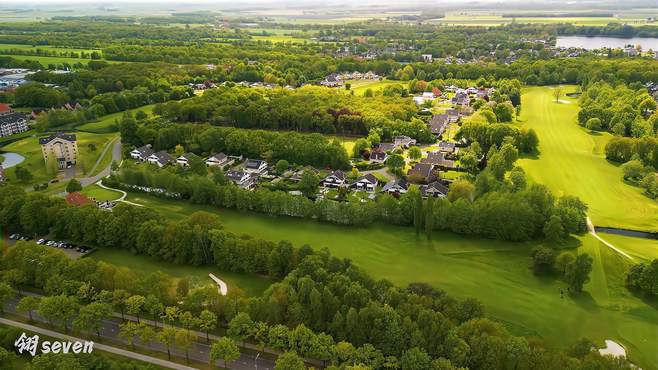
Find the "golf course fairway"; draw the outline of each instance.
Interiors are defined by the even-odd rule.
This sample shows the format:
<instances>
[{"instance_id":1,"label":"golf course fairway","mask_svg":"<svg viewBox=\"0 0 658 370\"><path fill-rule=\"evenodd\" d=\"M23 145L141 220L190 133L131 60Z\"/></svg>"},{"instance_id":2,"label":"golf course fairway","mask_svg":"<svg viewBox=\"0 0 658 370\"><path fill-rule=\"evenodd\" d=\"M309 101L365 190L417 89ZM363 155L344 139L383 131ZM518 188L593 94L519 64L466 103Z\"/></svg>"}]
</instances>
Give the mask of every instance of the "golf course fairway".
<instances>
[{"instance_id":1,"label":"golf course fairway","mask_svg":"<svg viewBox=\"0 0 658 370\"><path fill-rule=\"evenodd\" d=\"M563 96L556 103L552 87L535 87L523 89L521 123L525 127L534 129L539 137L539 152L536 157L521 159L519 162L533 181L546 185L558 195L568 194L578 196L589 206L588 214L595 225L649 231L658 231L658 202L643 195L641 189L624 183L620 166L606 160L604 149L612 135L604 132L593 133L577 124L578 100ZM576 86L562 86L564 93L576 91Z\"/></svg>"}]
</instances>

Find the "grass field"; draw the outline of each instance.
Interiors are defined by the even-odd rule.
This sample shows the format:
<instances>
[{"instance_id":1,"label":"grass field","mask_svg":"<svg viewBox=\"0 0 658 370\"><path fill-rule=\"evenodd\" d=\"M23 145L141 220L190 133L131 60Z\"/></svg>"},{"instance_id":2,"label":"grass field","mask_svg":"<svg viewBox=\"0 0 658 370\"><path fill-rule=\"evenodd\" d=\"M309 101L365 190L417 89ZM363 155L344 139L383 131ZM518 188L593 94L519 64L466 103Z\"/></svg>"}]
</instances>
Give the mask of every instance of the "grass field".
<instances>
[{"instance_id":1,"label":"grass field","mask_svg":"<svg viewBox=\"0 0 658 370\"><path fill-rule=\"evenodd\" d=\"M42 45L36 46L21 44L10 44L0 43L0 53L3 53L3 51L12 50L22 50L28 51L45 50L59 52L71 52L80 53L84 52L89 54L95 51L96 52L101 53L101 49L84 49L74 48L60 47L48 45Z\"/></svg>"},{"instance_id":2,"label":"grass field","mask_svg":"<svg viewBox=\"0 0 658 370\"><path fill-rule=\"evenodd\" d=\"M82 191L82 193L91 198L96 198L94 199L102 201L111 200L115 200L120 198L122 194L116 191L105 189L95 184L85 187Z\"/></svg>"},{"instance_id":3,"label":"grass field","mask_svg":"<svg viewBox=\"0 0 658 370\"><path fill-rule=\"evenodd\" d=\"M578 196L589 205L588 212L595 225L617 227L633 229L658 231L658 203L641 194L641 189L625 184L622 180L622 172L619 166L605 160L604 147L612 135L605 133L593 134L576 123L578 108L577 99L561 98L569 103L556 103L552 95L552 88L548 87L525 88L522 98L523 109L521 116L522 124L535 130L539 137L539 158L526 158L519 162L533 180L546 185L558 194L569 194ZM574 88L565 86L565 93Z\"/></svg>"},{"instance_id":4,"label":"grass field","mask_svg":"<svg viewBox=\"0 0 658 370\"><path fill-rule=\"evenodd\" d=\"M124 113L125 112L117 112L119 113L114 113L103 116L101 120L93 122L86 123L75 127L77 130L82 131L99 134L117 132L118 128L116 121L121 119ZM133 115L138 111L142 111L150 116L156 104L152 104L129 110Z\"/></svg>"},{"instance_id":5,"label":"grass field","mask_svg":"<svg viewBox=\"0 0 658 370\"><path fill-rule=\"evenodd\" d=\"M302 43L309 42L314 42L313 40L287 35L270 35L266 36L258 35L252 35L252 39L256 41L269 41L274 43L281 42Z\"/></svg>"},{"instance_id":6,"label":"grass field","mask_svg":"<svg viewBox=\"0 0 658 370\"><path fill-rule=\"evenodd\" d=\"M32 183L41 183L49 180L53 177L47 173L46 167L37 136L25 138L2 147L2 150L6 152L14 152L19 154L27 159L19 165L31 171L33 178ZM78 173L81 174L90 170L101 154L104 146L111 140L116 137L116 134L92 134L84 132L77 132L76 134L78 145ZM14 167L7 170L7 175L14 179ZM96 147L95 151L90 150L88 145L93 143Z\"/></svg>"},{"instance_id":7,"label":"grass field","mask_svg":"<svg viewBox=\"0 0 658 370\"><path fill-rule=\"evenodd\" d=\"M345 82L352 84L350 90L342 89L347 93L353 90L355 95L362 96L368 88L374 92L383 90L387 86L398 84L402 85L403 87L407 87L407 83L403 81L383 80L349 80Z\"/></svg>"},{"instance_id":8,"label":"grass field","mask_svg":"<svg viewBox=\"0 0 658 370\"><path fill-rule=\"evenodd\" d=\"M190 277L201 282L212 282L207 274L212 273L227 283L229 290L239 288L249 295L260 295L274 281L268 278L255 275L242 274L225 271L209 266L202 266L198 267L176 264L160 261L147 256L134 255L127 251L107 248L108 249L101 249L93 253L88 257L99 261L103 261L128 268L145 273L160 271L167 273L175 278Z\"/></svg>"},{"instance_id":9,"label":"grass field","mask_svg":"<svg viewBox=\"0 0 658 370\"><path fill-rule=\"evenodd\" d=\"M447 13L444 18L432 20L433 23L455 26L491 26L507 24L514 22L519 23L545 24L564 23L570 23L576 25L599 26L604 26L610 23L625 23L635 25L647 24L646 20L647 16L599 17L589 17L585 16L581 17L533 17L531 12L526 16L513 18L509 17L503 17L499 14L483 13L465 13Z\"/></svg>"},{"instance_id":10,"label":"grass field","mask_svg":"<svg viewBox=\"0 0 658 370\"><path fill-rule=\"evenodd\" d=\"M623 251L633 257L639 262L649 262L655 259L658 259L658 240L654 240L638 238L630 238L614 234L597 233L603 238Z\"/></svg>"},{"instance_id":11,"label":"grass field","mask_svg":"<svg viewBox=\"0 0 658 370\"><path fill-rule=\"evenodd\" d=\"M0 49L0 56L8 56L18 60L25 61L25 60L32 61L37 61L46 67L50 64L61 65L65 63L72 65L79 62L83 64L88 63L92 59L77 58L59 57L41 56L19 55L15 55L3 53ZM111 63L123 63L125 62L119 61L105 61Z\"/></svg>"},{"instance_id":12,"label":"grass field","mask_svg":"<svg viewBox=\"0 0 658 370\"><path fill-rule=\"evenodd\" d=\"M78 147L78 153L79 157L77 163L77 167L86 175L90 175L89 171L90 171L102 153L106 145L107 145L118 136L115 134L93 134L85 132L77 132L76 135ZM111 163L111 147L107 152L100 164L96 168L95 172L98 172ZM96 149L92 151L89 147L89 143L95 145Z\"/></svg>"},{"instance_id":13,"label":"grass field","mask_svg":"<svg viewBox=\"0 0 658 370\"><path fill-rule=\"evenodd\" d=\"M560 298L559 289L566 289L566 284L553 278L536 278L530 269L529 253L538 243L512 243L464 237L450 233L437 233L432 241L416 237L412 228L378 225L365 228L353 228L296 219L271 217L250 213L244 213L175 201L164 200L139 194L130 194L128 199L157 210L174 219L198 210L203 210L219 214L227 230L275 241L287 239L297 245L308 244L316 248L327 247L337 256L348 258L377 278L386 278L399 285L420 281L432 284L459 298L476 297L485 304L487 314L503 323L516 334L537 337L548 345L561 348L580 337L585 336L602 344L604 339L612 339L621 343L628 349L631 359L645 368L658 368L658 360L655 356L655 349L658 344L658 311L630 294L623 286L624 274L629 264L617 254L589 235L578 238L579 252L589 252L594 258L594 270L591 281L586 287L586 293L576 298ZM615 242L619 247L643 253L637 246L639 239L616 237ZM647 256L656 252L652 250L647 252Z\"/></svg>"}]
</instances>

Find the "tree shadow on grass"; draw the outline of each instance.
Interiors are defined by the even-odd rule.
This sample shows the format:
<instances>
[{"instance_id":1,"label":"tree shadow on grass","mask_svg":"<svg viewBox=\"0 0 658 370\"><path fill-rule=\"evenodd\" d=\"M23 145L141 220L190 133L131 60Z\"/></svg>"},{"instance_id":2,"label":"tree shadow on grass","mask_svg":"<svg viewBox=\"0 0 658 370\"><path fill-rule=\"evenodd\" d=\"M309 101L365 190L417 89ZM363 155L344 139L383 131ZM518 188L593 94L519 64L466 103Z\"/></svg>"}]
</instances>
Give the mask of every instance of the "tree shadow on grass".
<instances>
[{"instance_id":1,"label":"tree shadow on grass","mask_svg":"<svg viewBox=\"0 0 658 370\"><path fill-rule=\"evenodd\" d=\"M640 300L645 304L653 308L654 309L658 310L658 301L655 300L655 297L648 296L648 295L638 290L632 290L628 289L629 293L634 297Z\"/></svg>"},{"instance_id":2,"label":"tree shadow on grass","mask_svg":"<svg viewBox=\"0 0 658 370\"><path fill-rule=\"evenodd\" d=\"M588 291L584 291L579 293L572 293L568 295L572 300L575 303L582 308L588 311L592 312L596 312L600 311L600 308L596 301Z\"/></svg>"},{"instance_id":3,"label":"tree shadow on grass","mask_svg":"<svg viewBox=\"0 0 658 370\"><path fill-rule=\"evenodd\" d=\"M540 156L541 152L538 150L534 151L536 152L529 153L525 153L519 156L520 159L525 159L538 160Z\"/></svg>"}]
</instances>

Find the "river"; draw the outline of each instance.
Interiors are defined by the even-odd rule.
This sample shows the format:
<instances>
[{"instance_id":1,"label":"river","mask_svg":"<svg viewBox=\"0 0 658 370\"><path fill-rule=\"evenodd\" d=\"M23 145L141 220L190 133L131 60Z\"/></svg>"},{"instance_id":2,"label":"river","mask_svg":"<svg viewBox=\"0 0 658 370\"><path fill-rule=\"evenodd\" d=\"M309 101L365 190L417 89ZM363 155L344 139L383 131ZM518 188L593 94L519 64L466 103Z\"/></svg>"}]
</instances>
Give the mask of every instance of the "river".
<instances>
[{"instance_id":1,"label":"river","mask_svg":"<svg viewBox=\"0 0 658 370\"><path fill-rule=\"evenodd\" d=\"M629 38L603 37L570 36L569 36L559 36L556 42L556 46L569 48L570 47L582 48L590 50L605 48L623 48L628 45L641 45L644 51L651 49L654 50L658 50L658 38L645 38L641 37Z\"/></svg>"}]
</instances>

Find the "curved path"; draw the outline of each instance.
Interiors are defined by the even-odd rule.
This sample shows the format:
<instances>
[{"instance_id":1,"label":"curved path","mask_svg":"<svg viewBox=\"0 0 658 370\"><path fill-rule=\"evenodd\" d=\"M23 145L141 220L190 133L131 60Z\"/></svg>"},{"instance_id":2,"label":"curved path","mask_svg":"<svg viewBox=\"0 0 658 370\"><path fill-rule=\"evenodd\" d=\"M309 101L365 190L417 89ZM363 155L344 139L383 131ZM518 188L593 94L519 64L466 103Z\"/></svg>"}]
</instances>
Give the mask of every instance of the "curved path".
<instances>
[{"instance_id":1,"label":"curved path","mask_svg":"<svg viewBox=\"0 0 658 370\"><path fill-rule=\"evenodd\" d=\"M143 205L126 200L124 199L126 198L128 194L124 191L122 190L109 187L102 184L102 180L100 180L95 184L98 186L104 189L121 193L122 195L121 197L112 201L121 202L122 202L136 206L143 207Z\"/></svg>"},{"instance_id":2,"label":"curved path","mask_svg":"<svg viewBox=\"0 0 658 370\"><path fill-rule=\"evenodd\" d=\"M218 287L220 294L224 296L227 295L228 291L228 287L226 283L222 280L217 277L213 274L209 272L209 276L218 286Z\"/></svg>"},{"instance_id":3,"label":"curved path","mask_svg":"<svg viewBox=\"0 0 658 370\"><path fill-rule=\"evenodd\" d=\"M168 368L180 370L194 370L195 368L165 360L153 357L107 345L94 342L93 347L99 350L137 360ZM3 318L0 318L0 323L6 325L21 328L21 329L59 339L69 341L79 341L84 342L85 340L43 328Z\"/></svg>"},{"instance_id":4,"label":"curved path","mask_svg":"<svg viewBox=\"0 0 658 370\"><path fill-rule=\"evenodd\" d=\"M601 242L621 255L634 262L634 258L629 255L623 251L619 249L610 243L600 237L596 232L593 224L590 218L588 216L587 218L587 225L589 233Z\"/></svg>"}]
</instances>

